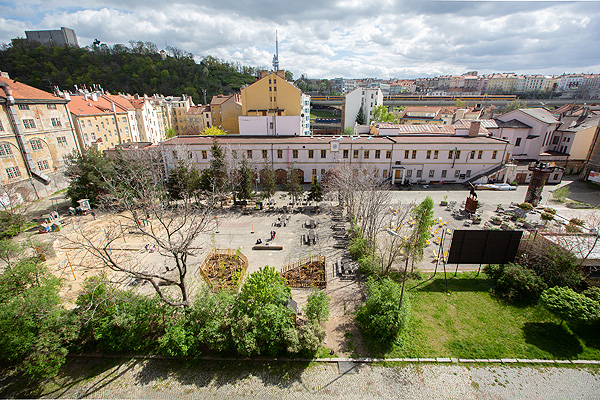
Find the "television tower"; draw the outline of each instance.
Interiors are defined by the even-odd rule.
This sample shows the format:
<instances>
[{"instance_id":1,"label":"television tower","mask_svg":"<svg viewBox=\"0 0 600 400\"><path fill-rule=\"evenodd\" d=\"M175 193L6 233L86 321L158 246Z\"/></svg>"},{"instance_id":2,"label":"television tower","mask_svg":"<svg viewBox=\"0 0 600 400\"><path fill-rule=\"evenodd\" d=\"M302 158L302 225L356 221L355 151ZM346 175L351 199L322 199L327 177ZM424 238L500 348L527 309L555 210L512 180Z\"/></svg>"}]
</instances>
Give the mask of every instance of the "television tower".
<instances>
[{"instance_id":1,"label":"television tower","mask_svg":"<svg viewBox=\"0 0 600 400\"><path fill-rule=\"evenodd\" d=\"M276 73L279 69L278 49L278 44L277 29L276 31L276 52L273 57L273 68Z\"/></svg>"}]
</instances>

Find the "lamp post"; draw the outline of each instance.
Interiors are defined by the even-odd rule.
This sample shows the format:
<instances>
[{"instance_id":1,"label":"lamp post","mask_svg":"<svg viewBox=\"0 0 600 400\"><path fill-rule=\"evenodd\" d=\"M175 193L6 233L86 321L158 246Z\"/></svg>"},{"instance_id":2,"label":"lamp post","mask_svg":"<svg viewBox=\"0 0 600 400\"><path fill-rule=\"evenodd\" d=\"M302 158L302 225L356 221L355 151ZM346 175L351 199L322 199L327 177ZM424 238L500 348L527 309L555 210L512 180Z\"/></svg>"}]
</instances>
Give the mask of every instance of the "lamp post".
<instances>
[{"instance_id":1,"label":"lamp post","mask_svg":"<svg viewBox=\"0 0 600 400\"><path fill-rule=\"evenodd\" d=\"M409 260L408 253L406 255L406 260L401 289L401 294L399 304L399 311L401 311L403 296L406 279ZM386 229L387 233L393 236L400 237L398 233L393 230L389 229Z\"/></svg>"}]
</instances>

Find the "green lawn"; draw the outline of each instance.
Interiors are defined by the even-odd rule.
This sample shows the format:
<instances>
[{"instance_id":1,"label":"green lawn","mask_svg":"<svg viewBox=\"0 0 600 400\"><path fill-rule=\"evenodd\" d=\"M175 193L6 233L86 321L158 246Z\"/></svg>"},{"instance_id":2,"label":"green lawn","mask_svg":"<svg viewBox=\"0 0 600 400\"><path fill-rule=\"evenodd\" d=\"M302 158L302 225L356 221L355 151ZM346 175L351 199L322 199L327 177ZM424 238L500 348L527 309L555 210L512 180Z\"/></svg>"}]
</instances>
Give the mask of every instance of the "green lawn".
<instances>
[{"instance_id":1,"label":"green lawn","mask_svg":"<svg viewBox=\"0 0 600 400\"><path fill-rule=\"evenodd\" d=\"M491 296L490 281L482 274L477 277L475 273L464 273L448 280L449 296L445 291L443 274L438 273L432 280L407 281L408 292L412 307L411 320L399 343L385 353L385 357L448 357L471 358L529 358L552 359L600 359L600 339L595 331L597 327L578 328L574 331L540 306L526 306L518 307L507 305Z\"/></svg>"},{"instance_id":2,"label":"green lawn","mask_svg":"<svg viewBox=\"0 0 600 400\"><path fill-rule=\"evenodd\" d=\"M315 120L317 118L341 118L341 114L335 114L329 111L325 110L315 109L311 109L310 114L310 118L311 120Z\"/></svg>"}]
</instances>

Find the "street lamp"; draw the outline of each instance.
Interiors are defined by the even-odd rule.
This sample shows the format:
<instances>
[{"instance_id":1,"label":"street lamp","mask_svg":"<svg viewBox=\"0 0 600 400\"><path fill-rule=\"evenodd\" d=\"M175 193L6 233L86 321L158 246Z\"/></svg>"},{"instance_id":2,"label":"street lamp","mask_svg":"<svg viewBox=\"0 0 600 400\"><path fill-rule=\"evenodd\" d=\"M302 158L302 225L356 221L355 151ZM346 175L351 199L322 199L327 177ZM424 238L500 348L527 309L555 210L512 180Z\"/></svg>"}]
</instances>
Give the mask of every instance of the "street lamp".
<instances>
[{"instance_id":1,"label":"street lamp","mask_svg":"<svg viewBox=\"0 0 600 400\"><path fill-rule=\"evenodd\" d=\"M408 266L409 258L407 252L406 256L406 260L403 278L401 289L401 294L399 304L399 311L401 311L403 296L406 279ZM402 235L400 235L395 231L391 229L386 229L387 233L393 236L399 237Z\"/></svg>"}]
</instances>

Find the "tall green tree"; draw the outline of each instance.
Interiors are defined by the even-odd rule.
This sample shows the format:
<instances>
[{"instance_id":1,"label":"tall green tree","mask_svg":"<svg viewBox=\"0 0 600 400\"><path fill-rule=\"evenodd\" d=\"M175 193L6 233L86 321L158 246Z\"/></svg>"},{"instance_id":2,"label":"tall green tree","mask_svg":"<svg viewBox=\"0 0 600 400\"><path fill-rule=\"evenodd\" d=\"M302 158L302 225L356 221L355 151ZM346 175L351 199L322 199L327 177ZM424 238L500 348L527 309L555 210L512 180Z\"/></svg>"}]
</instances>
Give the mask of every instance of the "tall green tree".
<instances>
[{"instance_id":1,"label":"tall green tree","mask_svg":"<svg viewBox=\"0 0 600 400\"><path fill-rule=\"evenodd\" d=\"M300 180L302 179L298 171L295 169L295 165L292 163L288 164L287 179L285 185L285 190L294 203L301 195L303 191Z\"/></svg>"},{"instance_id":2,"label":"tall green tree","mask_svg":"<svg viewBox=\"0 0 600 400\"><path fill-rule=\"evenodd\" d=\"M177 166L170 171L167 183L167 190L171 198L175 200L180 200L186 197L195 197L198 195L201 188L201 180L200 175L197 169L180 161Z\"/></svg>"},{"instance_id":3,"label":"tall green tree","mask_svg":"<svg viewBox=\"0 0 600 400\"><path fill-rule=\"evenodd\" d=\"M360 125L364 125L366 122L365 116L364 113L362 105L359 109L359 110L355 119L355 122Z\"/></svg>"},{"instance_id":4,"label":"tall green tree","mask_svg":"<svg viewBox=\"0 0 600 400\"><path fill-rule=\"evenodd\" d=\"M389 111L387 107L383 105L379 105L371 110L371 116L372 116L371 120L377 122L384 122L388 123L395 124L399 123L399 117L394 113Z\"/></svg>"},{"instance_id":5,"label":"tall green tree","mask_svg":"<svg viewBox=\"0 0 600 400\"><path fill-rule=\"evenodd\" d=\"M240 200L249 200L254 197L254 193L252 188L254 181L254 172L251 167L249 161L245 158L243 158L240 163L237 175L238 178L238 182L236 186L236 198Z\"/></svg>"},{"instance_id":6,"label":"tall green tree","mask_svg":"<svg viewBox=\"0 0 600 400\"><path fill-rule=\"evenodd\" d=\"M113 177L115 173L115 165L94 147L89 147L80 153L74 152L65 157L66 169L64 174L70 181L66 194L71 200L73 207L78 205L77 200L88 198L92 206L96 206L98 201L98 196L106 192L106 187L105 180Z\"/></svg>"},{"instance_id":7,"label":"tall green tree","mask_svg":"<svg viewBox=\"0 0 600 400\"><path fill-rule=\"evenodd\" d=\"M269 162L265 162L262 166L262 170L260 176L260 186L262 190L262 197L266 199L270 199L275 193L277 187L276 176L271 164Z\"/></svg>"},{"instance_id":8,"label":"tall green tree","mask_svg":"<svg viewBox=\"0 0 600 400\"><path fill-rule=\"evenodd\" d=\"M414 262L422 259L425 247L427 242L431 236L430 229L434 223L433 216L434 214L433 209L434 205L432 200L428 195L420 204L413 208L411 212L413 227L408 238L404 243L407 256L411 258L412 263L411 272L414 268Z\"/></svg>"},{"instance_id":9,"label":"tall green tree","mask_svg":"<svg viewBox=\"0 0 600 400\"><path fill-rule=\"evenodd\" d=\"M224 194L226 190L228 177L227 170L227 166L225 160L225 154L223 149L219 144L217 139L213 137L213 142L210 151L211 155L211 159L209 168L205 170L202 176L202 184L204 189L210 192L215 196Z\"/></svg>"},{"instance_id":10,"label":"tall green tree","mask_svg":"<svg viewBox=\"0 0 600 400\"><path fill-rule=\"evenodd\" d=\"M323 189L321 184L317 177L313 177L313 179L311 183L311 188L308 197L309 200L318 202L322 201L323 197Z\"/></svg>"}]
</instances>

